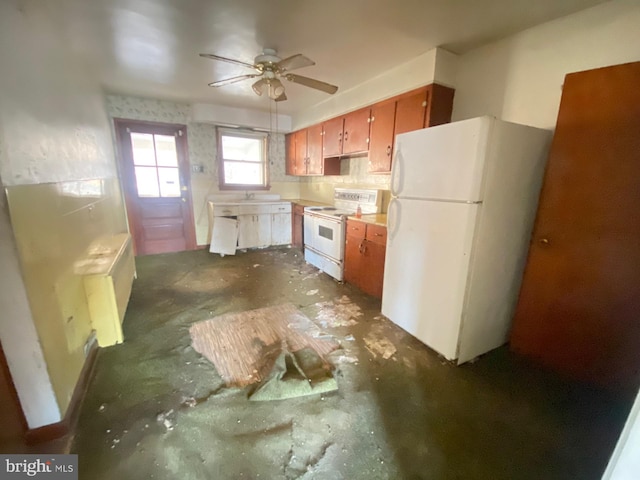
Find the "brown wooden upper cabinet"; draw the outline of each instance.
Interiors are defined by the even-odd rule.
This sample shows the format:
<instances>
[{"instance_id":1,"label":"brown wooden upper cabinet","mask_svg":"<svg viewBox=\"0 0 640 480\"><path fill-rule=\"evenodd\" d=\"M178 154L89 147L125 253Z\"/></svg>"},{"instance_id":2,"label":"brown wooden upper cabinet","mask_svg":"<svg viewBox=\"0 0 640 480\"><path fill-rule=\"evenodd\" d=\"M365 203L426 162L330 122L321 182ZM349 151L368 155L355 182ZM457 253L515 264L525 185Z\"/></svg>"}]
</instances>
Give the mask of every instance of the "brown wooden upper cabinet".
<instances>
[{"instance_id":1,"label":"brown wooden upper cabinet","mask_svg":"<svg viewBox=\"0 0 640 480\"><path fill-rule=\"evenodd\" d=\"M390 100L373 105L371 111L370 136L369 149L369 171L372 173L378 173L389 172L391 168L392 151L393 147L396 110L397 102L394 100Z\"/></svg>"},{"instance_id":2,"label":"brown wooden upper cabinet","mask_svg":"<svg viewBox=\"0 0 640 480\"><path fill-rule=\"evenodd\" d=\"M286 135L286 173L290 175L304 176L307 175L335 175L340 173L339 162L325 162L323 158L322 145L323 147L323 135L322 124L317 124L290 134Z\"/></svg>"},{"instance_id":3,"label":"brown wooden upper cabinet","mask_svg":"<svg viewBox=\"0 0 640 480\"><path fill-rule=\"evenodd\" d=\"M395 135L450 122L453 104L454 89L436 84L431 84L376 104L372 106L369 154L369 173L389 173L391 169L392 155Z\"/></svg>"},{"instance_id":4,"label":"brown wooden upper cabinet","mask_svg":"<svg viewBox=\"0 0 640 480\"><path fill-rule=\"evenodd\" d=\"M323 153L324 157L330 157L350 155L368 152L370 112L370 107L367 107L327 121L322 124L323 130Z\"/></svg>"},{"instance_id":5,"label":"brown wooden upper cabinet","mask_svg":"<svg viewBox=\"0 0 640 480\"><path fill-rule=\"evenodd\" d=\"M369 173L387 173L391 171L392 157L395 135L450 122L455 90L438 84L431 84L332 119L287 136L287 173L293 175L330 175L339 174L339 157L369 152ZM320 157L314 147L312 156L310 138L317 138L316 131L318 127L321 138ZM293 149L290 145L292 141L301 145L304 141L304 154L301 147ZM319 159L320 171L317 166L309 168L314 162L313 158ZM290 158L290 152L295 151L298 158Z\"/></svg>"}]
</instances>

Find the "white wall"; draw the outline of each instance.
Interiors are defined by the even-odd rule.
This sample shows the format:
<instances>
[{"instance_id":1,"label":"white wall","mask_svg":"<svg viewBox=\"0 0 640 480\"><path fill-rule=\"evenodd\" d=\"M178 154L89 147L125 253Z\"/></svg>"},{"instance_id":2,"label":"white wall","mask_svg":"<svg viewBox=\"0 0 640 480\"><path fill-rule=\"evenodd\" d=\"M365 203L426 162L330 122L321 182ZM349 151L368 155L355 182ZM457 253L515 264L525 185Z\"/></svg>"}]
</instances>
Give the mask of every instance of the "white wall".
<instances>
[{"instance_id":1,"label":"white wall","mask_svg":"<svg viewBox=\"0 0 640 480\"><path fill-rule=\"evenodd\" d=\"M4 155L0 171L5 186L109 177L116 177L112 144L100 86L87 68L70 55L64 32L57 21L60 14L52 2L2 0L0 8L0 90L2 94L0 116L4 125Z\"/></svg>"},{"instance_id":2,"label":"white wall","mask_svg":"<svg viewBox=\"0 0 640 480\"><path fill-rule=\"evenodd\" d=\"M459 57L453 115L453 121L488 114L494 115L505 120L551 129L555 127L564 76L568 73L640 60L640 3L636 0L615 0L529 29L504 39L479 48Z\"/></svg>"}]
</instances>

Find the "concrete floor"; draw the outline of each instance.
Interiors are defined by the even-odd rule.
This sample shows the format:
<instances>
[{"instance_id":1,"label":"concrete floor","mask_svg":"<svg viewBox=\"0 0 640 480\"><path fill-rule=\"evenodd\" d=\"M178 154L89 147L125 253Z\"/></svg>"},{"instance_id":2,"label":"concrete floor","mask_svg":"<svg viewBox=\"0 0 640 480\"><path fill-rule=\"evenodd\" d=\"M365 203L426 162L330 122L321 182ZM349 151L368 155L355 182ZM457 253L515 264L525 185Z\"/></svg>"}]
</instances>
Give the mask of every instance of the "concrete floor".
<instances>
[{"instance_id":1,"label":"concrete floor","mask_svg":"<svg viewBox=\"0 0 640 480\"><path fill-rule=\"evenodd\" d=\"M205 251L138 257L138 273L125 321L125 344L101 350L81 416L72 451L79 454L81 479L339 479L600 479L633 399L620 398L566 382L517 358L504 347L462 367L453 367L379 314L380 303L349 285L341 285L305 263L300 252L293 249L270 249L221 258ZM242 311L287 302L293 303L311 319L321 324L341 313L357 324L323 329L340 339L346 351L336 354L338 392L271 402L249 402L246 389L227 389L213 366L190 347L189 325L224 313ZM354 341L343 338L352 333Z\"/></svg>"}]
</instances>

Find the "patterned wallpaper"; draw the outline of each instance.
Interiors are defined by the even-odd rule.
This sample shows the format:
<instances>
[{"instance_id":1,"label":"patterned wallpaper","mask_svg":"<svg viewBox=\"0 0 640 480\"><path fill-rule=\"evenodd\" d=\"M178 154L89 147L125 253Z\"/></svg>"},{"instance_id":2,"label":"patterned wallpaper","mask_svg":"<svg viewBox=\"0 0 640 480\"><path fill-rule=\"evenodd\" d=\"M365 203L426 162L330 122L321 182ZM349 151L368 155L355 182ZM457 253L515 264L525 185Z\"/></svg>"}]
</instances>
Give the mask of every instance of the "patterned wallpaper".
<instances>
[{"instance_id":1,"label":"patterned wallpaper","mask_svg":"<svg viewBox=\"0 0 640 480\"><path fill-rule=\"evenodd\" d=\"M203 165L205 175L209 176L212 186L212 191L218 191L218 175L216 155L216 134L215 125L190 122L190 104L151 99L114 95L106 95L107 111L112 118L120 118L182 124L187 125L187 131L190 165ZM271 182L298 182L298 178L285 175L285 143L283 134L274 134L269 144L269 161Z\"/></svg>"}]
</instances>

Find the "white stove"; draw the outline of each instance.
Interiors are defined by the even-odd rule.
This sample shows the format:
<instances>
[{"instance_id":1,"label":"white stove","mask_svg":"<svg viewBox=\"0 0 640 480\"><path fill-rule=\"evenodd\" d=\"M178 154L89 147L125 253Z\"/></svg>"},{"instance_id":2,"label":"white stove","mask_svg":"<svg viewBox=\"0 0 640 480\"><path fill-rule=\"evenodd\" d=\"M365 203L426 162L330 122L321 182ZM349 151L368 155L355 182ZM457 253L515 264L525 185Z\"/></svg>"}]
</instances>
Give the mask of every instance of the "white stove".
<instances>
[{"instance_id":1,"label":"white stove","mask_svg":"<svg viewBox=\"0 0 640 480\"><path fill-rule=\"evenodd\" d=\"M344 250L346 217L355 214L359 205L363 214L379 213L381 211L382 191L378 190L336 188L334 194L334 206L320 207L305 207L304 214L304 230L305 260L339 281L343 281L344 263Z\"/></svg>"}]
</instances>

